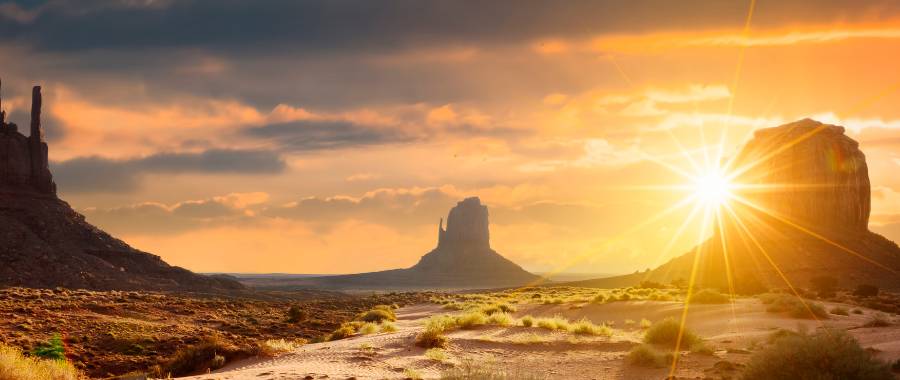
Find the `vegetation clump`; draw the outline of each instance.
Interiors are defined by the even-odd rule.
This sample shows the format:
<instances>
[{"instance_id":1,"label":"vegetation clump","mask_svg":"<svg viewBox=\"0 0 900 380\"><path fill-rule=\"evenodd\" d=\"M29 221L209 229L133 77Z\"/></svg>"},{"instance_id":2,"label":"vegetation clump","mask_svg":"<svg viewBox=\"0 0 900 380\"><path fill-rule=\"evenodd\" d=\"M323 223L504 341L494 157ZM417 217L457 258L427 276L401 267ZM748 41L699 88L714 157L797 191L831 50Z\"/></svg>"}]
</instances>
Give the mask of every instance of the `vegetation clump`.
<instances>
[{"instance_id":1,"label":"vegetation clump","mask_svg":"<svg viewBox=\"0 0 900 380\"><path fill-rule=\"evenodd\" d=\"M652 325L646 332L644 338L645 343L657 345L663 345L669 347L676 347L680 333L681 339L680 348L690 348L702 342L702 339L695 333L687 327L682 330L682 325L671 317Z\"/></svg>"},{"instance_id":2,"label":"vegetation clump","mask_svg":"<svg viewBox=\"0 0 900 380\"><path fill-rule=\"evenodd\" d=\"M358 315L355 319L358 321L380 323L385 320L390 321L396 321L396 315L392 307L387 305L377 305L371 309Z\"/></svg>"},{"instance_id":3,"label":"vegetation clump","mask_svg":"<svg viewBox=\"0 0 900 380\"><path fill-rule=\"evenodd\" d=\"M830 312L832 314L836 315L849 316L849 312L846 307L839 306L835 306L837 307L832 308Z\"/></svg>"},{"instance_id":4,"label":"vegetation clump","mask_svg":"<svg viewBox=\"0 0 900 380\"><path fill-rule=\"evenodd\" d=\"M309 317L308 312L304 310L297 305L292 305L288 311L288 315L287 322L292 323L296 323L306 321Z\"/></svg>"},{"instance_id":5,"label":"vegetation clump","mask_svg":"<svg viewBox=\"0 0 900 380\"><path fill-rule=\"evenodd\" d=\"M690 303L699 304L720 304L729 303L731 300L729 296L721 293L717 291L710 289L704 289L692 294L690 299Z\"/></svg>"},{"instance_id":6,"label":"vegetation clump","mask_svg":"<svg viewBox=\"0 0 900 380\"><path fill-rule=\"evenodd\" d=\"M200 343L179 350L174 357L164 364L156 367L151 370L151 374L162 377L171 376L182 376L200 373L221 368L226 363L226 359L230 356L234 356L239 353L237 348L214 336L202 338Z\"/></svg>"},{"instance_id":7,"label":"vegetation clump","mask_svg":"<svg viewBox=\"0 0 900 380\"><path fill-rule=\"evenodd\" d=\"M856 340L843 330L823 330L811 335L804 333L785 334L776 338L771 346L753 355L742 376L744 380L767 379L777 380L798 379L853 379L886 380L894 379L889 365L874 358L871 353L862 348Z\"/></svg>"},{"instance_id":8,"label":"vegetation clump","mask_svg":"<svg viewBox=\"0 0 900 380\"><path fill-rule=\"evenodd\" d=\"M643 367L659 368L668 365L675 357L670 353L661 353L651 346L646 344L636 345L626 356L626 362L631 365Z\"/></svg>"},{"instance_id":9,"label":"vegetation clump","mask_svg":"<svg viewBox=\"0 0 900 380\"><path fill-rule=\"evenodd\" d=\"M774 313L786 313L792 317L797 318L804 318L811 319L820 318L825 319L829 318L828 313L821 304L804 300L803 299L792 295L780 293L767 293L759 296L760 300L767 305L766 311Z\"/></svg>"},{"instance_id":10,"label":"vegetation clump","mask_svg":"<svg viewBox=\"0 0 900 380\"><path fill-rule=\"evenodd\" d=\"M75 380L81 378L75 368L68 362L64 360L43 359L36 357L26 357L20 349L0 344L0 379L5 380Z\"/></svg>"},{"instance_id":11,"label":"vegetation clump","mask_svg":"<svg viewBox=\"0 0 900 380\"><path fill-rule=\"evenodd\" d=\"M65 360L65 346L59 333L53 335L49 341L39 345L32 351L32 355L43 359L60 360Z\"/></svg>"}]
</instances>

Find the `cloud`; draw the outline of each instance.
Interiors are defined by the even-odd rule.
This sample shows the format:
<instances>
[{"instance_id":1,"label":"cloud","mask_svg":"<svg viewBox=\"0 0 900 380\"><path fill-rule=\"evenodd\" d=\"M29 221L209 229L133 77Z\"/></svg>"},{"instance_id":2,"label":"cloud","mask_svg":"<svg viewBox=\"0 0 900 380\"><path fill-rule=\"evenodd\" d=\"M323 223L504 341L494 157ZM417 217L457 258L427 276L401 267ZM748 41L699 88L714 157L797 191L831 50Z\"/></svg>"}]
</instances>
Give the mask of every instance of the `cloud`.
<instances>
[{"instance_id":1,"label":"cloud","mask_svg":"<svg viewBox=\"0 0 900 380\"><path fill-rule=\"evenodd\" d=\"M224 226L240 226L254 223L252 208L268 199L268 193L233 193L227 195L201 200L191 200L169 205L151 202L145 202L127 206L108 208L88 208L80 210L90 222L98 225L115 234L132 234L145 235L178 234L191 230Z\"/></svg>"},{"instance_id":2,"label":"cloud","mask_svg":"<svg viewBox=\"0 0 900 380\"><path fill-rule=\"evenodd\" d=\"M352 147L414 141L414 137L404 134L402 130L378 128L342 120L301 120L285 123L271 124L259 127L246 128L242 133L253 137L268 140L285 151L292 152L298 152L337 149Z\"/></svg>"},{"instance_id":3,"label":"cloud","mask_svg":"<svg viewBox=\"0 0 900 380\"><path fill-rule=\"evenodd\" d=\"M275 174L283 172L287 166L284 160L276 153L269 151L231 150L209 150L199 153L161 153L139 158L119 160L99 157L84 157L58 162L51 163L51 169L61 191L68 193L98 192L103 193L134 191L138 188L143 177L149 174L225 174L258 175Z\"/></svg>"}]
</instances>

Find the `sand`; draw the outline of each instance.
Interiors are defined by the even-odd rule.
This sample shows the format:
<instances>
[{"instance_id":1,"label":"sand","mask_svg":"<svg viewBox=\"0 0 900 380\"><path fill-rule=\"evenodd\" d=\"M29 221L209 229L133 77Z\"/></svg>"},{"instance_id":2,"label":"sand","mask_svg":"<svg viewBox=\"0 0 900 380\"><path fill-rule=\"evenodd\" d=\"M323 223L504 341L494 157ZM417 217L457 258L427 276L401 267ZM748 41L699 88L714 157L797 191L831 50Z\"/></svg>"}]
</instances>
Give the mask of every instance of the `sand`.
<instances>
[{"instance_id":1,"label":"sand","mask_svg":"<svg viewBox=\"0 0 900 380\"><path fill-rule=\"evenodd\" d=\"M427 358L424 349L414 346L414 339L428 316L449 313L435 305L417 305L398 310L398 332L365 335L332 342L310 344L275 358L255 359L234 363L210 374L192 377L192 379L350 379L404 379L416 374L426 379L440 378L442 372L474 363L509 372L524 373L550 379L663 379L669 374L669 368L645 368L628 365L624 359L628 351L640 342L643 332L637 324L625 324L627 319L638 321L643 318L655 321L681 316L683 305L676 302L635 301L593 305L522 305L516 315L550 316L560 314L574 321L585 317L596 323L613 322L616 330L612 337L588 337L538 328L485 326L471 330L459 330L448 333L450 344L444 351L447 360L439 361ZM866 347L876 349L880 358L891 361L900 358L900 327L860 328L876 311L862 308L864 315L833 316L828 321L802 320L765 312L765 307L756 299L743 299L732 305L690 305L687 325L704 338L716 351L712 356L682 351L676 377L693 378L711 376L734 375L721 362L746 363L754 350L761 348L773 330L807 328L811 330L824 325L846 329ZM827 310L837 305L825 303Z\"/></svg>"}]
</instances>

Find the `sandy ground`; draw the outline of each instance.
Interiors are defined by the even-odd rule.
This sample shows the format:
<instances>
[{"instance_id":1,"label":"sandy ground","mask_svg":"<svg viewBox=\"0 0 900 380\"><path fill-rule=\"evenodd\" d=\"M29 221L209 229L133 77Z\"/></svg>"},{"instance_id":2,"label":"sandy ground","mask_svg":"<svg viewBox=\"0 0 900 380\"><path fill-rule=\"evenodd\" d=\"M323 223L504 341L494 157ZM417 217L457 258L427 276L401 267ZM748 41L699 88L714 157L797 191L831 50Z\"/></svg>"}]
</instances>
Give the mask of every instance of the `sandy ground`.
<instances>
[{"instance_id":1,"label":"sandy ground","mask_svg":"<svg viewBox=\"0 0 900 380\"><path fill-rule=\"evenodd\" d=\"M334 342L311 344L272 359L253 359L233 364L211 374L192 377L196 379L402 379L409 377L407 370L413 370L426 379L439 378L442 372L467 362L485 364L508 371L519 371L552 379L662 379L668 375L668 368L641 368L626 364L624 358L628 351L641 340L642 332L637 326L624 324L626 319L659 321L667 317L679 317L683 311L681 303L668 302L637 301L591 305L575 308L570 305L524 305L516 315L550 316L560 314L574 320L586 317L596 323L613 322L617 332L610 338L579 336L537 328L484 326L478 329L453 331L447 334L451 342L445 350L448 360L441 362L424 357L425 350L414 345L415 334L421 330L424 318L448 312L435 305L419 305L398 310L398 332L358 336ZM737 373L722 369L722 361L745 363L753 351L763 346L768 335L777 328L797 329L803 326L812 330L825 324L832 327L847 329L864 345L878 350L878 356L887 360L900 359L900 327L860 328L876 311L865 309L863 315L833 316L829 321L800 320L765 312L758 300L740 300L736 305L691 305L687 324L717 350L713 356L683 352L675 376L682 378L719 378ZM828 309L836 304L825 304Z\"/></svg>"}]
</instances>

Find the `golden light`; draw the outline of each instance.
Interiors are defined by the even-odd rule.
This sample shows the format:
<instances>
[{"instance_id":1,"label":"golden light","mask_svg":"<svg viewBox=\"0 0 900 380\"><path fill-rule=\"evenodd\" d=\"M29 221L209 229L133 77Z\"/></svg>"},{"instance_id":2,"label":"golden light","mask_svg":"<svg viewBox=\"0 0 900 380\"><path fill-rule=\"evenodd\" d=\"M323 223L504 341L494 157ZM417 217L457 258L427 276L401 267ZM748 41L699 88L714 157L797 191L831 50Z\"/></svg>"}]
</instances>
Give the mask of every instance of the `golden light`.
<instances>
[{"instance_id":1,"label":"golden light","mask_svg":"<svg viewBox=\"0 0 900 380\"><path fill-rule=\"evenodd\" d=\"M720 206L729 200L732 196L731 192L734 187L729 178L721 169L714 169L693 178L693 187L694 195L698 201L704 203L709 206Z\"/></svg>"}]
</instances>

